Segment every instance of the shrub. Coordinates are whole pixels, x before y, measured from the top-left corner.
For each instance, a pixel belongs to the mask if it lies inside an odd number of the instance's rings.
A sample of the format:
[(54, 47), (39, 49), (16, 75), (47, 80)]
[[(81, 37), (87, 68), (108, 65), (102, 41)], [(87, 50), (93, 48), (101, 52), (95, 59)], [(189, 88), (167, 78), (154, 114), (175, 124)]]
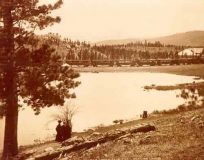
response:
[(154, 114), (160, 114), (160, 111), (156, 110), (155, 110), (151, 113)]
[(114, 120), (113, 123), (116, 124), (120, 121), (117, 120)]
[(179, 105), (178, 108), (179, 111), (183, 111), (187, 109), (186, 108), (184, 105)]

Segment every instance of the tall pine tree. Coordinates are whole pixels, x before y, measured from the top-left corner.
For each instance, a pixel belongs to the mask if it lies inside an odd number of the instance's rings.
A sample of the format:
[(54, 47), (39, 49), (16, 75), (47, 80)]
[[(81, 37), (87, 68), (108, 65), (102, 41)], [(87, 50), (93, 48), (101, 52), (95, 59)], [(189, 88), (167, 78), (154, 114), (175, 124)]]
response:
[(79, 82), (73, 80), (79, 76), (79, 74), (74, 72), (71, 68), (63, 64), (63, 63), (59, 56), (53, 54), (53, 49), (49, 47), (49, 44), (43, 44), (39, 43), (39, 39), (33, 34), (36, 29), (43, 29), (60, 21), (60, 17), (53, 17), (51, 14), (52, 11), (59, 8), (63, 4), (62, 0), (58, 0), (53, 4), (40, 4), (38, 0), (0, 0), (0, 7), (0, 62), (1, 66), (0, 73), (0, 95), (1, 109), (5, 115), (5, 125), (3, 157), (5, 158), (18, 154), (17, 132), (18, 120), (18, 106), (19, 97), (22, 97), (27, 105), (33, 108), (36, 114), (39, 114), (42, 107), (49, 107), (53, 105), (63, 105), (66, 98), (71, 98), (75, 97), (74, 94), (70, 93), (68, 89), (78, 86)]

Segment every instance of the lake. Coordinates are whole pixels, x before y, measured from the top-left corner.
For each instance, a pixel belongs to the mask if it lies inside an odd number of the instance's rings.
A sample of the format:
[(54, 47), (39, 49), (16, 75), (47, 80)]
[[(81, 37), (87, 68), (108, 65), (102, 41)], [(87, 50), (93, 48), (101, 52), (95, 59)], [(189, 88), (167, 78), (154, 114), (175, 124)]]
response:
[[(123, 73), (81, 73), (80, 79), (77, 79), (83, 83), (79, 87), (74, 90), (77, 96), (77, 99), (71, 101), (71, 104), (77, 107), (78, 111), (73, 120), (73, 131), (81, 131), (101, 124), (104, 125), (112, 124), (113, 121), (117, 119), (136, 119), (145, 109), (149, 113), (155, 110), (172, 109), (185, 102), (182, 98), (176, 97), (180, 92), (179, 90), (167, 91), (158, 91), (154, 90), (146, 91), (142, 88), (147, 85), (171, 85), (202, 81), (200, 80), (194, 80), (195, 77), (177, 75), (160, 73), (135, 73), (137, 72), (129, 73), (125, 72)], [(33, 144), (37, 140), (51, 140), (55, 134), (56, 121), (52, 121), (52, 115), (58, 112), (57, 107), (53, 107), (42, 110), (40, 115), (35, 116), (33, 111), (28, 107), (19, 112), (19, 116), (18, 139), (19, 145)], [(2, 150), (4, 129), (4, 119), (0, 119), (0, 150)]]

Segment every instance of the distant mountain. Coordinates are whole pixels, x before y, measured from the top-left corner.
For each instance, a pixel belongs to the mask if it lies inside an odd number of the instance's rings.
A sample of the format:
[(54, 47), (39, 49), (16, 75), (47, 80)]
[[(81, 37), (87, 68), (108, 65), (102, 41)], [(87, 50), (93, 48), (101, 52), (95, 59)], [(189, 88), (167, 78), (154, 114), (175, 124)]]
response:
[(151, 39), (148, 41), (160, 41), (161, 43), (168, 44), (178, 45), (193, 46), (204, 46), (204, 31), (189, 31), (191, 32), (181, 33), (180, 33), (168, 36), (156, 38)]
[[(154, 38), (148, 39), (147, 38), (146, 40), (150, 42), (159, 41), (164, 44), (178, 45), (191, 46), (197, 47), (200, 46), (204, 46), (204, 31), (189, 31), (191, 32), (180, 33), (167, 36)], [(95, 43), (98, 45), (110, 45), (121, 44), (125, 44), (138, 41), (144, 41), (145, 39), (123, 39), (119, 40), (108, 40)]]

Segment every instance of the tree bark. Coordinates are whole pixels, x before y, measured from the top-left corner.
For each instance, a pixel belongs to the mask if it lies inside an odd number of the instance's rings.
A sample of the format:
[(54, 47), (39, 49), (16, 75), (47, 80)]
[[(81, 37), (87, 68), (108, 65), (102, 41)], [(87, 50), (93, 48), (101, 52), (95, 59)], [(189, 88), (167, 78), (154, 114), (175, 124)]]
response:
[(5, 39), (6, 43), (5, 48), (5, 53), (4, 53), (8, 58), (8, 63), (5, 68), (5, 80), (5, 85), (6, 105), (6, 116), (5, 123), (4, 142), (3, 157), (6, 158), (16, 155), (18, 152), (17, 133), (18, 109), (17, 90), (14, 61), (13, 59), (14, 55), (13, 56), (14, 50), (14, 36), (13, 29), (12, 8), (12, 0), (3, 0), (2, 3), (2, 13), (4, 28)]
[(18, 114), (18, 107), (16, 94), (14, 93), (16, 89), (15, 84), (15, 77), (13, 73), (13, 68), (10, 66), (7, 71), (5, 79), (7, 84), (6, 83), (6, 88), (9, 95), (7, 96), (6, 105), (6, 113), (5, 126), (4, 139), (4, 143), (3, 156), (6, 157), (13, 156), (17, 154), (18, 154), (18, 150), (17, 135)]

